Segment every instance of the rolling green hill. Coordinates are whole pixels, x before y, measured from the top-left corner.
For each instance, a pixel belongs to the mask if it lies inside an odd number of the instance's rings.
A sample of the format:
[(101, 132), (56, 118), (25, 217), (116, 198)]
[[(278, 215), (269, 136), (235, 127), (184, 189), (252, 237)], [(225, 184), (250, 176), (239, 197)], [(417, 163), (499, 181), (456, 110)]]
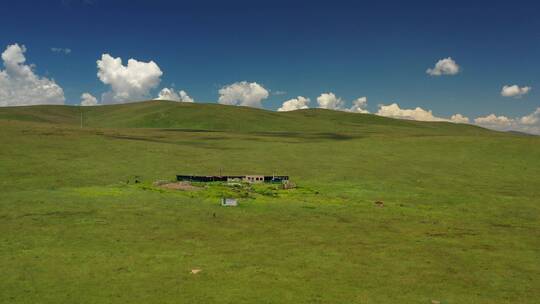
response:
[[(316, 109), (279, 113), (243, 107), (154, 101), (130, 104), (82, 108), (71, 106), (0, 107), (0, 303), (432, 303), (537, 303), (540, 290), (540, 137), (492, 131), (469, 125), (419, 122)], [(153, 182), (173, 179), (176, 174), (219, 174), (288, 174), (298, 187), (290, 190), (256, 187), (240, 192), (222, 185), (208, 185), (196, 192), (162, 189)], [(233, 209), (218, 206), (221, 196), (238, 195), (240, 206)], [(85, 127), (80, 128), (81, 109)], [(203, 270), (191, 275), (191, 269)]]
[(339, 132), (350, 133), (377, 132), (381, 133), (397, 131), (430, 134), (473, 134), (486, 133), (487, 131), (476, 126), (441, 122), (423, 122), (393, 119), (374, 115), (351, 113), (319, 109), (311, 109), (288, 112), (276, 112), (246, 107), (227, 106), (216, 104), (184, 103), (165, 101), (149, 101), (128, 104), (88, 107), (64, 106), (37, 106), (0, 108), (0, 119), (42, 122), (60, 124), (80, 125), (82, 111), (84, 126), (94, 128), (173, 128), (198, 130), (247, 132)]

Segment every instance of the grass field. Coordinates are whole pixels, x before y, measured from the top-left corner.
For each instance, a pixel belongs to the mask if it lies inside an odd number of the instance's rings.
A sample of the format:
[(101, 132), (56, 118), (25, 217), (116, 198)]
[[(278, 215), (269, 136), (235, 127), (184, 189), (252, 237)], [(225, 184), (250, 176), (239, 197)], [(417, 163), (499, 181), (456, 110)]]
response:
[[(539, 303), (540, 287), (540, 137), (495, 132), (467, 125), (405, 121), (369, 115), (319, 110), (307, 110), (283, 113), (220, 105), (150, 102), (125, 105), (82, 108), (84, 128), (80, 128), (80, 107), (50, 106), (0, 108), (0, 303), (432, 303)], [(219, 207), (219, 189), (188, 192), (162, 189), (151, 185), (156, 180), (173, 179), (175, 174), (218, 174), (220, 169), (225, 174), (287, 174), (299, 186), (296, 190), (254, 191), (235, 208)], [(189, 272), (196, 268), (203, 270), (195, 275)], [(382, 209), (373, 202), (384, 201)], [(137, 175), (142, 183), (132, 183)]]

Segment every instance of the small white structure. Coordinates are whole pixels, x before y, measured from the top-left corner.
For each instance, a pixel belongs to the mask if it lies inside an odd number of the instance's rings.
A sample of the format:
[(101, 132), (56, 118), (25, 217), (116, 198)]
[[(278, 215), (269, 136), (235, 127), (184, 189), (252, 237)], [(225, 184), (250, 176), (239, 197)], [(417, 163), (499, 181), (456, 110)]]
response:
[(227, 206), (232, 207), (230, 206), (234, 207), (238, 206), (238, 204), (237, 199), (229, 198), (222, 198), (221, 203), (222, 206)]
[(244, 182), (251, 183), (263, 183), (264, 181), (264, 175), (246, 175), (244, 178)]

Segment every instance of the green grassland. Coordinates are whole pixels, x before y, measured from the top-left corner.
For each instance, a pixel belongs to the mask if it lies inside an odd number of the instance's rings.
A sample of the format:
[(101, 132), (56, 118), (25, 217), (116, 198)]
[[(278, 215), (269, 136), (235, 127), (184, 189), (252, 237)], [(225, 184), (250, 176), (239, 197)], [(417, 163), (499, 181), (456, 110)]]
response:
[[(540, 292), (540, 137), (490, 131), (470, 125), (405, 121), (375, 116), (314, 109), (282, 113), (239, 107), (154, 101), (134, 104), (95, 107), (47, 106), (0, 108), (0, 303), (432, 303), (538, 303)], [(153, 185), (156, 180), (173, 179), (176, 174), (218, 174), (220, 169), (225, 174), (288, 174), (298, 187), (286, 190), (260, 185), (239, 194), (240, 207), (220, 207), (218, 197), (232, 190), (222, 185), (211, 185), (200, 191), (166, 190)], [(374, 201), (384, 201), (384, 207), (378, 207)], [(189, 273), (194, 268), (203, 270), (197, 274)], [(84, 128), (80, 128), (81, 110)]]

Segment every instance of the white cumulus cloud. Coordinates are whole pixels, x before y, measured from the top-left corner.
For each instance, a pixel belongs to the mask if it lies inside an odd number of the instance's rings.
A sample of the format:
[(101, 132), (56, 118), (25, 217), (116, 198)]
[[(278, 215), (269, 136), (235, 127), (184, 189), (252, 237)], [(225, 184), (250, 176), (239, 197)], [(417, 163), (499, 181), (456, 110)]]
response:
[(402, 119), (414, 120), (418, 121), (441, 122), (465, 123), (469, 123), (469, 118), (461, 114), (455, 114), (448, 118), (441, 117), (435, 116), (431, 110), (426, 110), (420, 107), (417, 107), (413, 109), (402, 109), (397, 103), (393, 103), (389, 105), (379, 105), (379, 109), (376, 115), (395, 118)]
[(27, 105), (50, 104), (64, 104), (65, 100), (63, 89), (52, 79), (36, 75), (33, 69), (33, 65), (25, 64), (26, 58), (24, 54), (27, 51), (24, 45), (13, 44), (7, 47), (1, 56), (5, 69), (0, 71), (0, 106), (16, 106)]
[(193, 103), (194, 99), (189, 96), (186, 91), (182, 90), (175, 92), (174, 89), (164, 88), (159, 92), (157, 99), (156, 97), (156, 100), (165, 100), (183, 102), (188, 102)]
[(474, 122), (477, 124), (489, 127), (496, 128), (502, 128), (509, 127), (514, 123), (513, 119), (511, 119), (505, 116), (498, 116), (494, 114), (490, 114), (490, 115), (475, 118)]
[(98, 104), (98, 99), (89, 93), (83, 93), (81, 96), (81, 100), (80, 105), (83, 106), (94, 106)]
[(523, 132), (540, 135), (540, 106), (536, 110), (529, 114), (521, 117), (514, 118), (510, 118), (506, 116), (498, 116), (494, 114), (490, 114), (486, 116), (475, 118), (475, 123), (481, 126), (492, 129), (503, 131), (507, 131), (511, 130)]
[(295, 98), (285, 101), (282, 105), (278, 110), (279, 111), (292, 111), (301, 109), (305, 109), (309, 108), (308, 104), (310, 103), (310, 99), (302, 96), (297, 96), (299, 97)]
[(469, 123), (469, 118), (464, 116), (463, 115), (458, 113), (459, 114), (455, 114), (450, 117), (450, 121), (452, 122), (459, 123)]
[(519, 121), (520, 121), (521, 124), (526, 125), (539, 125), (540, 127), (540, 107), (538, 107), (534, 112), (528, 115), (521, 117)]
[(427, 68), (426, 73), (432, 76), (451, 75), (455, 75), (459, 73), (460, 71), (460, 66), (450, 57), (439, 60), (436, 64), (434, 68)]
[(333, 93), (329, 92), (330, 93), (323, 93), (318, 97), (317, 98), (317, 102), (320, 108), (334, 110), (343, 110), (344, 108), (344, 101)]
[[(487, 128), (502, 131), (508, 131), (510, 130), (523, 132), (540, 135), (540, 106), (535, 111), (522, 117), (512, 118), (502, 115), (491, 114), (484, 116), (478, 117), (473, 120), (474, 124)], [(437, 121), (459, 123), (470, 123), (470, 119), (461, 114), (455, 114), (448, 118), (440, 117), (433, 115), (432, 111), (417, 107), (413, 109), (401, 109), (398, 104), (394, 103), (389, 105), (379, 105), (379, 109), (377, 115), (401, 119), (405, 119), (421, 121)]]
[(366, 109), (367, 105), (367, 97), (360, 97), (352, 101), (352, 107), (347, 110), (351, 112), (362, 113), (368, 113), (370, 112)]
[[(540, 106), (536, 110), (529, 114), (522, 117), (512, 118), (502, 115), (491, 114), (484, 116), (478, 117), (473, 120), (474, 124), (487, 128), (502, 131), (507, 131), (511, 130), (540, 135)], [(379, 105), (379, 109), (377, 115), (401, 119), (405, 119), (421, 121), (435, 121), (459, 123), (470, 123), (470, 119), (461, 114), (455, 114), (448, 118), (440, 117), (433, 115), (432, 111), (417, 107), (413, 109), (401, 109), (397, 103), (394, 103), (389, 105)]]
[(352, 105), (350, 109), (345, 107), (346, 102), (342, 98), (338, 97), (332, 92), (327, 93), (322, 93), (317, 99), (318, 107), (320, 108), (341, 111), (353, 112), (358, 113), (370, 113), (367, 109), (367, 97), (360, 97), (352, 101)]
[(421, 107), (417, 107), (414, 109), (401, 109), (397, 103), (393, 103), (389, 105), (380, 105), (378, 110), (377, 115), (395, 118), (423, 121), (449, 121), (443, 118), (434, 116), (431, 110), (425, 110)]
[(518, 98), (528, 93), (531, 89), (532, 88), (528, 86), (520, 87), (517, 85), (504, 85), (501, 91), (501, 95), (505, 97), (514, 97)]
[(108, 54), (103, 54), (101, 60), (97, 60), (98, 71), (97, 76), (103, 83), (111, 86), (111, 90), (102, 95), (102, 103), (122, 103), (146, 99), (149, 96), (150, 90), (158, 86), (160, 82), (160, 77), (164, 74), (154, 61), (144, 62), (133, 59), (129, 59), (127, 65), (123, 65), (121, 57), (114, 58)]
[(223, 87), (219, 90), (220, 96), (218, 100), (219, 104), (232, 105), (246, 106), (253, 107), (262, 107), (262, 101), (269, 97), (269, 91), (259, 84), (255, 82), (240, 81)]

